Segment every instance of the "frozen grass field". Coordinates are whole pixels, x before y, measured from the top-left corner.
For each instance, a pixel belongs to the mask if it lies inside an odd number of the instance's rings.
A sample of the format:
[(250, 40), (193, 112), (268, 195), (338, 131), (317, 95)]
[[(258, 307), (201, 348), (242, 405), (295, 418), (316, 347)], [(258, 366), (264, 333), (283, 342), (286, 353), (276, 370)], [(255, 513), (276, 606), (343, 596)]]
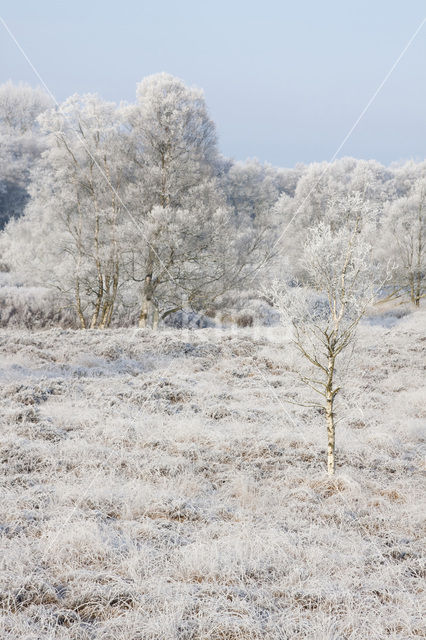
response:
[(1, 331), (1, 534), (0, 637), (5, 640), (77, 639), (82, 640), (286, 640), (365, 640), (422, 638), (426, 632), (424, 622), (425, 571), (423, 562), (424, 460), (426, 315), (423, 311), (393, 321), (369, 320), (360, 327), (359, 348), (351, 362), (347, 382), (351, 392), (341, 397), (341, 421), (337, 426), (337, 473), (333, 480), (326, 475), (325, 426), (318, 412), (282, 402), (299, 387), (292, 374), (297, 364), (287, 338), (279, 329), (224, 331), (212, 329), (191, 332), (118, 330), (81, 332), (56, 329), (37, 332), (6, 330)]

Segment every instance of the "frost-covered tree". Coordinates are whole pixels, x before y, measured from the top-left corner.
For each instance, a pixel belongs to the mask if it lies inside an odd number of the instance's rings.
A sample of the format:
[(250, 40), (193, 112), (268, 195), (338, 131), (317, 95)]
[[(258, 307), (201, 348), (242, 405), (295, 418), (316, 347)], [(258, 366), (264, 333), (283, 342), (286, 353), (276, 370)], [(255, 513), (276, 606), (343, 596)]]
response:
[(14, 132), (23, 134), (34, 130), (37, 126), (37, 117), (52, 106), (52, 99), (41, 89), (37, 88), (33, 88), (23, 83), (16, 85), (9, 81), (0, 86), (0, 125)]
[(272, 166), (267, 164), (262, 165), (257, 159), (250, 159), (244, 162), (234, 162), (224, 176), (222, 181), (228, 201), (234, 213), (234, 224), (238, 232), (244, 236), (245, 242), (245, 252), (253, 252), (253, 260), (259, 258), (258, 253), (263, 248), (265, 255), (276, 237), (277, 231), (277, 221), (274, 214), (274, 207), (280, 195), (280, 187), (278, 173)]
[(122, 201), (127, 183), (125, 179), (126, 164), (119, 120), (114, 105), (104, 102), (94, 95), (80, 96), (74, 95), (57, 108), (39, 117), (40, 124), (47, 137), (48, 148), (34, 173), (30, 192), (32, 196), (24, 217), (10, 224), (6, 230), (6, 261), (27, 280), (54, 287), (60, 294), (61, 304), (73, 306), (82, 328), (106, 327), (110, 324), (120, 284), (120, 267), (122, 258), (123, 218)]
[(395, 292), (400, 293), (408, 292), (411, 302), (418, 307), (426, 289), (426, 181), (424, 177), (415, 182), (407, 196), (400, 198), (392, 203), (385, 214), (383, 222), (383, 229), (382, 248), (384, 245), (384, 254), (395, 262), (394, 278)]
[[(299, 248), (305, 244), (308, 228), (320, 223), (328, 216), (330, 199), (338, 197), (342, 200), (352, 193), (356, 192), (362, 195), (363, 200), (378, 208), (396, 197), (396, 187), (393, 170), (385, 167), (376, 161), (368, 160), (359, 160), (350, 157), (337, 160), (331, 163), (323, 162), (309, 165), (298, 180), (294, 195), (291, 199), (286, 193), (281, 195), (274, 208), (277, 216), (281, 221), (282, 232), (279, 236), (279, 249), (287, 258), (287, 269), (298, 263)], [(301, 272), (294, 275), (302, 276)]]
[(396, 199), (408, 196), (412, 190), (416, 182), (425, 178), (426, 176), (426, 161), (416, 162), (411, 160), (403, 164), (394, 166), (393, 165), (392, 169), (395, 198)]
[(35, 89), (23, 84), (15, 85), (10, 81), (0, 86), (0, 230), (10, 218), (20, 216), (29, 198), (28, 189), (30, 170), (39, 157), (44, 148), (44, 139), (37, 122), (37, 117), (47, 109), (51, 107), (51, 101), (48, 95), (40, 89)]
[(377, 205), (381, 204), (395, 198), (395, 189), (394, 174), (392, 170), (373, 160), (356, 160), (349, 178), (349, 192), (356, 191), (362, 194), (364, 200)]
[(329, 200), (324, 218), (318, 225), (310, 229), (301, 257), (304, 276), (303, 282), (288, 285), (275, 284), (272, 290), (272, 297), (280, 311), (284, 322), (291, 324), (294, 344), (308, 367), (300, 376), (302, 380), (320, 399), (306, 402), (309, 406), (319, 406), (324, 412), (326, 420), (328, 445), (328, 474), (335, 474), (335, 401), (341, 387), (339, 376), (339, 366), (348, 347), (354, 344), (357, 326), (375, 295), (375, 286), (371, 261), (371, 246), (367, 239), (367, 232), (371, 227), (371, 214), (369, 206), (363, 203), (359, 195)]
[(302, 272), (295, 271), (294, 265), (302, 266), (298, 258), (301, 249), (306, 241), (308, 229), (313, 226), (319, 224), (327, 214), (330, 198), (338, 196), (343, 197), (348, 190), (349, 174), (355, 165), (356, 161), (352, 159), (345, 159), (345, 162), (331, 164), (326, 162), (320, 163), (314, 163), (308, 166), (298, 182), (295, 190), (294, 197), (290, 198), (286, 193), (281, 194), (274, 208), (275, 215), (280, 222), (281, 230), (277, 237), (277, 247), (284, 258), (287, 270), (291, 268), (296, 276), (301, 276)]
[(230, 271), (235, 254), (230, 236), (231, 229), (229, 212), (218, 197), (213, 184), (193, 189), (183, 201), (181, 207), (154, 207), (143, 216), (143, 226), (136, 229), (131, 224), (127, 225), (128, 236), (126, 242), (128, 250), (125, 266), (126, 274), (131, 282), (142, 285), (142, 299), (138, 323), (140, 328), (151, 327), (156, 328), (159, 322), (172, 313), (184, 308), (205, 309), (229, 284)]
[(259, 286), (277, 270), (277, 266), (274, 262), (278, 252), (275, 244), (280, 232), (283, 219), (282, 211), (277, 215), (276, 204), (282, 193), (281, 200), (292, 200), (286, 193), (285, 188), (292, 192), (294, 177), (290, 171), (290, 178), (285, 171), (279, 171), (267, 163), (262, 164), (256, 159), (249, 159), (243, 162), (231, 162), (224, 172), (222, 182), (228, 202), (233, 212), (234, 240), (243, 271), (248, 276), (239, 291), (233, 291), (233, 308), (250, 316), (250, 308), (258, 299), (257, 293)]
[(211, 179), (215, 174), (214, 164), (217, 158), (217, 145), (215, 127), (209, 116), (202, 91), (198, 89), (188, 87), (179, 79), (163, 72), (146, 78), (137, 87), (137, 104), (128, 109), (127, 116), (131, 124), (131, 140), (133, 144), (135, 162), (140, 169), (138, 176), (141, 192), (144, 196), (143, 207), (148, 210), (155, 206), (168, 207), (179, 207), (183, 198), (191, 188), (199, 186), (201, 182)]
[(201, 304), (225, 287), (225, 276), (232, 265), (218, 260), (220, 250), (217, 243), (223, 244), (223, 236), (229, 236), (230, 229), (226, 203), (218, 182), (219, 164), (215, 128), (209, 116), (202, 91), (188, 87), (180, 80), (168, 74), (162, 73), (144, 79), (137, 87), (137, 104), (126, 109), (125, 116), (129, 124), (128, 136), (133, 170), (133, 183), (131, 207), (142, 231), (133, 235), (134, 239), (128, 269), (129, 276), (142, 286), (139, 327), (154, 326), (160, 315), (164, 318), (169, 313), (186, 305)]
[(229, 201), (234, 211), (239, 225), (247, 224), (251, 221), (256, 221), (267, 223), (269, 213), (280, 195), (276, 170), (270, 165), (262, 165), (257, 159), (250, 159), (244, 162), (237, 162), (232, 164), (224, 176), (223, 183)]

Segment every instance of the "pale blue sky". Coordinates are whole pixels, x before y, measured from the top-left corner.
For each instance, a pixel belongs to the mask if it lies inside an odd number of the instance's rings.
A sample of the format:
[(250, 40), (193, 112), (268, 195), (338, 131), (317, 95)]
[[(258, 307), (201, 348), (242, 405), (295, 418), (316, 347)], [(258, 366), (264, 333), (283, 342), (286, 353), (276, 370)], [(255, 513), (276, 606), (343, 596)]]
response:
[[(274, 0), (159, 1), (55, 0), (2, 0), (0, 13), (59, 102), (74, 92), (97, 92), (105, 98), (116, 101), (134, 99), (136, 82), (149, 74), (166, 71), (182, 78), (187, 84), (203, 87), (212, 118), (216, 121), (221, 152), (237, 159), (254, 157), (282, 166), (292, 166), (296, 163), (330, 159), (360, 113), (426, 14), (426, 0), (303, 0), (290, 2)], [(339, 155), (378, 159), (385, 163), (411, 158), (426, 158), (426, 29), (425, 25)], [(0, 82), (9, 80), (39, 84), (33, 72), (4, 29), (0, 24)]]

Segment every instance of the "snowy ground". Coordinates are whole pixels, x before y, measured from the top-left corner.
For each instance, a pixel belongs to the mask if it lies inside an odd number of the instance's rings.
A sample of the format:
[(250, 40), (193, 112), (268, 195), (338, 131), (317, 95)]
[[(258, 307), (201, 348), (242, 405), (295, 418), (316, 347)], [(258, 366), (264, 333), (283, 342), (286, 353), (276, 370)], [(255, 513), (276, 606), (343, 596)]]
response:
[(262, 639), (366, 640), (424, 638), (425, 569), (422, 560), (423, 462), (425, 435), (424, 377), (426, 341), (426, 314), (419, 312), (393, 322), (366, 322), (360, 332), (359, 355), (351, 360), (348, 380), (353, 392), (342, 399), (342, 420), (338, 427), (338, 471), (334, 481), (325, 474), (325, 434), (321, 414), (282, 402), (298, 388), (292, 372), (296, 365), (287, 339), (278, 329), (225, 331), (210, 329), (195, 332), (114, 330), (101, 332), (3, 330), (0, 334), (1, 430), (0, 452), (2, 491), (0, 518), (1, 545), (0, 638), (5, 639), (213, 640)]

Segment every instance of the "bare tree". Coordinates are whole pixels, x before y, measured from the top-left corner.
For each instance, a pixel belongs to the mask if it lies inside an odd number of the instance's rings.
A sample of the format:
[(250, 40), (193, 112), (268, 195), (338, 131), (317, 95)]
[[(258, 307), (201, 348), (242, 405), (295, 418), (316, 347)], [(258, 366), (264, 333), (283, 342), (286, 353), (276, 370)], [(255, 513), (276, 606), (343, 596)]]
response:
[(366, 231), (371, 220), (371, 213), (359, 196), (349, 196), (341, 200), (329, 200), (323, 221), (310, 230), (301, 258), (304, 276), (302, 281), (290, 286), (275, 284), (272, 291), (272, 296), (281, 313), (284, 322), (291, 324), (294, 344), (308, 366), (306, 372), (299, 374), (301, 379), (319, 400), (296, 402), (309, 406), (321, 407), (326, 419), (328, 446), (327, 465), (329, 474), (335, 474), (335, 433), (336, 415), (335, 404), (337, 395), (342, 388), (338, 373), (338, 367), (347, 348), (354, 343), (357, 326), (376, 294), (370, 256), (371, 248), (366, 239)]

